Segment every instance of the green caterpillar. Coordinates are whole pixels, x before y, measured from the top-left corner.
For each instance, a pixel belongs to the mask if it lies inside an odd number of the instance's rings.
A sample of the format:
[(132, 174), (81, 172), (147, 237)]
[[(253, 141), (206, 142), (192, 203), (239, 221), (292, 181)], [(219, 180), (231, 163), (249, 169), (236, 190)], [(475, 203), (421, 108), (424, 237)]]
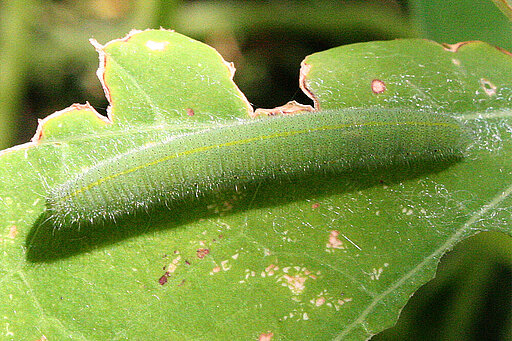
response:
[(49, 190), (46, 200), (47, 209), (59, 226), (70, 223), (112, 221), (140, 210), (198, 193), (204, 193), (223, 186), (237, 186), (252, 181), (307, 176), (316, 171), (328, 170), (339, 174), (353, 170), (395, 166), (408, 167), (418, 162), (435, 163), (441, 161), (456, 161), (462, 158), (469, 145), (468, 137), (464, 128), (458, 120), (446, 114), (398, 109), (342, 109), (263, 118), (237, 122), (230, 125), (178, 136), (146, 147), (141, 147), (102, 161), (61, 185)]

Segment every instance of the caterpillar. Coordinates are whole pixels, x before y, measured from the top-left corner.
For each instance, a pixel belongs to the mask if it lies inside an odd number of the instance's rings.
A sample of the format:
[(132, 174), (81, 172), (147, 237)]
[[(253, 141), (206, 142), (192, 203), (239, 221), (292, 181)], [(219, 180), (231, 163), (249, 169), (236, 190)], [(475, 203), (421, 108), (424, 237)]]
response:
[(403, 109), (344, 109), (310, 112), (240, 121), (231, 124), (174, 137), (151, 145), (137, 148), (102, 161), (48, 191), (45, 207), (58, 226), (85, 222), (114, 221), (138, 211), (181, 198), (224, 186), (236, 186), (252, 181), (308, 176), (317, 171), (328, 170), (336, 174), (362, 169), (370, 170), (388, 166), (407, 167), (419, 163), (454, 162), (463, 158), (469, 144), (468, 136), (462, 123), (448, 114), (414, 111)]

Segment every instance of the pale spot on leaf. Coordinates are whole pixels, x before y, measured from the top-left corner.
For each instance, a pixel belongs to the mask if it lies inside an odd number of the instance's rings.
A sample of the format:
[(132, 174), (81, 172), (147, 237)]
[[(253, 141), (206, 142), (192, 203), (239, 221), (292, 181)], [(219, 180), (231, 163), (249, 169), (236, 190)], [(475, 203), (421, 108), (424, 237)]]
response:
[(293, 276), (287, 275), (285, 275), (280, 278), (280, 282), (281, 280), (283, 281), (282, 285), (288, 287), (292, 292), (292, 293), (297, 295), (302, 293), (305, 289), (305, 283), (307, 279), (307, 277), (300, 274), (297, 274)]
[(484, 78), (481, 78), (480, 81), (481, 85), (485, 92), (488, 96), (492, 96), (496, 95), (496, 86), (488, 80)]
[(277, 265), (271, 264), (264, 270), (265, 275), (272, 276), (276, 273), (274, 272), (280, 269), (279, 268)]
[(334, 230), (330, 232), (328, 241), (326, 245), (326, 251), (329, 252), (333, 252), (335, 248), (336, 249), (344, 249), (346, 248), (342, 241), (338, 238), (339, 234), (340, 234), (338, 231)]
[(314, 304), (318, 307), (323, 305), (326, 301), (324, 297), (320, 297), (316, 299)]
[(147, 46), (150, 50), (157, 51), (161, 51), (165, 49), (165, 47), (170, 43), (167, 41), (162, 41), (158, 42), (156, 41), (148, 40), (146, 43), (146, 48)]
[(167, 268), (167, 272), (170, 274), (176, 271), (177, 267), (178, 266), (181, 259), (181, 256), (178, 256), (169, 264)]
[(9, 238), (14, 239), (16, 236), (18, 232), (17, 229), (18, 228), (14, 225), (12, 225), (9, 230), (8, 237)]
[(383, 272), (383, 268), (381, 267), (377, 268), (373, 268), (371, 272), (365, 274), (369, 275), (371, 280), (379, 280), (379, 279)]
[(354, 299), (350, 298), (343, 298), (345, 299), (340, 299), (339, 298), (338, 303), (340, 306), (344, 304), (352, 301)]
[(384, 82), (378, 79), (374, 79), (373, 81), (372, 79), (371, 86), (372, 92), (378, 94), (383, 92), (386, 90), (386, 86)]
[(257, 340), (262, 341), (271, 341), (273, 336), (275, 335), (271, 332), (267, 332), (269, 333), (264, 333), (260, 334), (259, 339)]
[(228, 260), (225, 260), (221, 262), (221, 266), (223, 271), (227, 271), (227, 270), (231, 269), (231, 265), (228, 264)]

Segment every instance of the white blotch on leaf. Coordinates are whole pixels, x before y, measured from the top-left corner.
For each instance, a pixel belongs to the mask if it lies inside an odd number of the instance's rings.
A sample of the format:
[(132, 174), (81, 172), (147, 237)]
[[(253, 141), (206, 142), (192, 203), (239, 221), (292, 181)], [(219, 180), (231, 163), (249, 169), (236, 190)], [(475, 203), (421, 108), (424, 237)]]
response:
[(389, 267), (389, 263), (384, 263), (382, 267), (377, 268), (373, 268), (371, 272), (368, 273), (364, 272), (368, 275), (369, 275), (371, 280), (379, 280), (379, 279), (382, 274), (384, 269), (383, 267)]
[(345, 299), (340, 299), (339, 298), (338, 303), (340, 306), (344, 304), (352, 301), (354, 299), (350, 298), (343, 298)]
[(161, 51), (165, 49), (165, 47), (170, 43), (167, 41), (158, 41), (148, 40), (146, 43), (146, 47), (154, 51)]
[(181, 259), (181, 256), (177, 256), (176, 258), (172, 260), (172, 262), (168, 265), (167, 269), (167, 273), (170, 274), (171, 274), (176, 271), (177, 268)]
[(402, 213), (406, 215), (411, 215), (413, 214), (413, 210), (411, 208), (405, 207), (403, 208), (402, 209)]
[(227, 262), (229, 262), (229, 260), (225, 260), (220, 263), (222, 265), (214, 267), (210, 273), (210, 275), (212, 275), (221, 271), (227, 271), (231, 269), (231, 265)]
[(338, 295), (334, 296), (329, 293), (328, 290), (323, 290), (317, 295), (309, 301), (314, 307), (320, 307), (325, 306), (330, 308), (334, 308), (336, 311), (340, 310), (341, 306), (346, 303), (352, 301), (352, 298), (348, 298), (342, 297), (341, 299)]
[(227, 270), (231, 269), (231, 265), (228, 264), (228, 260), (225, 260), (221, 262), (221, 266), (223, 271), (227, 271)]
[(307, 268), (294, 267), (297, 272), (295, 275), (286, 274), (278, 278), (277, 282), (280, 282), (284, 286), (289, 288), (294, 295), (298, 295), (302, 294), (306, 287), (306, 281), (309, 279), (317, 279), (317, 275), (310, 273), (312, 272), (306, 269)]
[(245, 272), (244, 278), (245, 280), (239, 282), (242, 283), (243, 283), (251, 277), (254, 277), (256, 274), (256, 272), (249, 269), (246, 269)]
[(14, 333), (9, 330), (9, 323), (6, 323), (6, 331), (5, 336), (14, 336)]

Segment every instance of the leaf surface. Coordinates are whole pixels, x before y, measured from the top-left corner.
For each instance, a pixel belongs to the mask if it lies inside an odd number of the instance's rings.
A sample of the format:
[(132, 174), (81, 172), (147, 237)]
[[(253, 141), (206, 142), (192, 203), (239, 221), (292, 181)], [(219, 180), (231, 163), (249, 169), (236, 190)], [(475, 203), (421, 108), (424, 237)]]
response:
[(301, 73), (301, 86), (312, 96), (320, 109), (352, 107), (407, 107), (452, 113), (464, 121), (474, 141), (464, 161), (439, 171), (403, 179), (393, 174), (377, 174), (379, 185), (357, 179), (340, 180), (320, 177), (312, 183), (283, 183), (257, 184), (171, 204), (168, 210), (150, 216), (140, 215), (116, 225), (91, 226), (83, 229), (55, 229), (43, 222), (46, 190), (101, 160), (141, 145), (186, 132), (218, 126), (249, 116), (253, 110), (232, 81), (232, 70), (213, 49), (173, 32), (163, 30), (136, 32), (103, 46), (95, 44), (102, 57), (100, 75), (111, 103), (110, 121), (100, 117), (89, 105), (75, 105), (41, 122), (35, 141), (1, 153), (0, 222), (2, 228), (1, 297), (6, 304), (0, 305), (6, 339), (70, 338), (95, 340), (160, 338), (185, 340), (258, 339), (272, 336), (272, 340), (323, 339), (362, 340), (392, 325), (411, 294), (433, 276), (440, 257), (459, 241), (480, 231), (495, 230), (511, 234), (512, 148), (511, 131), (512, 63), (510, 55), (481, 42), (446, 46), (423, 40), (401, 40), (348, 45), (306, 57)]

